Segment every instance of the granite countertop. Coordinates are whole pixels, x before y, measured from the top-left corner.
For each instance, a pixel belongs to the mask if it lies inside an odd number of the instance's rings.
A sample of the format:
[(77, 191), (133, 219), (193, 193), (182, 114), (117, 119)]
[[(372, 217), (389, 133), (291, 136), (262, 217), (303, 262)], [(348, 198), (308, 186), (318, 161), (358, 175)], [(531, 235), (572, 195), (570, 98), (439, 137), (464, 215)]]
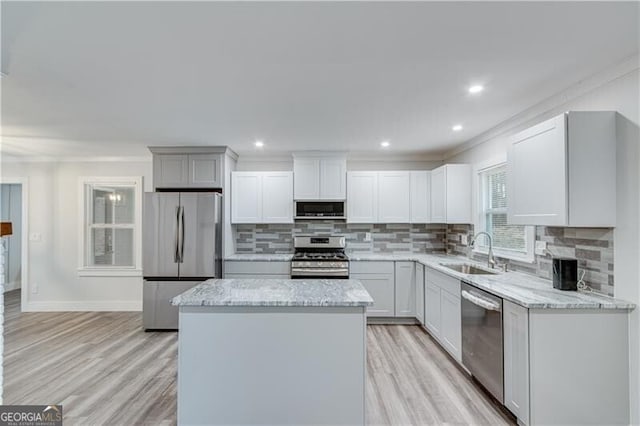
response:
[(284, 262), (291, 261), (294, 253), (282, 254), (248, 253), (236, 253), (225, 258), (224, 261), (286, 261)]
[(179, 295), (172, 299), (171, 304), (175, 306), (248, 306), (333, 307), (364, 307), (373, 305), (373, 300), (359, 280), (346, 280), (318, 279), (309, 280), (299, 279), (294, 280), (288, 279), (210, 279)]
[(534, 309), (635, 309), (635, 304), (595, 293), (578, 291), (563, 291), (554, 289), (551, 281), (543, 278), (519, 272), (510, 271), (505, 273), (501, 272), (490, 275), (474, 275), (461, 273), (448, 268), (441, 264), (457, 264), (466, 263), (475, 265), (486, 269), (486, 265), (461, 256), (440, 255), (413, 253), (402, 253), (388, 254), (382, 253), (354, 252), (349, 254), (349, 260), (354, 261), (415, 261), (436, 270), (469, 283), (481, 289), (527, 308)]

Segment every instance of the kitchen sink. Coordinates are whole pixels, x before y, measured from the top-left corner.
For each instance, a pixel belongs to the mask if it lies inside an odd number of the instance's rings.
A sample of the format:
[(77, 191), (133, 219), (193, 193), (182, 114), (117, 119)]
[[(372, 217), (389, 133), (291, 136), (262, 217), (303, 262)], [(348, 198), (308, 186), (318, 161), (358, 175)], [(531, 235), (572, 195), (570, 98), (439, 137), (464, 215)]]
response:
[(488, 269), (482, 268), (475, 265), (464, 263), (466, 264), (441, 264), (441, 265), (450, 269), (464, 274), (477, 275), (493, 275), (498, 273), (498, 271), (492, 271)]

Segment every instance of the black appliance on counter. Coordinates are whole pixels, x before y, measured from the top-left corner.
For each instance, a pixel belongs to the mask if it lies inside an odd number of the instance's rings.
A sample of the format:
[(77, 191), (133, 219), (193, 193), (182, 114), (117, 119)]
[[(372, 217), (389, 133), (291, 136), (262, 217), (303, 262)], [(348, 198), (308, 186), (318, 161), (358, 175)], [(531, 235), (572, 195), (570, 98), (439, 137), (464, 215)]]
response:
[(577, 291), (578, 274), (577, 271), (577, 260), (568, 258), (552, 258), (552, 267), (553, 287), (560, 290), (571, 291)]

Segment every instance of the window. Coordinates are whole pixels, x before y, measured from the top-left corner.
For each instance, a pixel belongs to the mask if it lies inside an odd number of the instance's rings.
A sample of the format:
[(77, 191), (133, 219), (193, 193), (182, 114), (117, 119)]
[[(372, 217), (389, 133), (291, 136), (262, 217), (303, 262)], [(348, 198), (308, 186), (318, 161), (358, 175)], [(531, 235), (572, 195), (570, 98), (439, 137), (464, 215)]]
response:
[(81, 233), (81, 251), (82, 257), (79, 271), (80, 275), (140, 275), (141, 265), (140, 253), (141, 233), (141, 188), (142, 179), (137, 177), (104, 178), (81, 178), (80, 186), (83, 229)]
[[(517, 260), (533, 261), (534, 226), (507, 225), (507, 193), (506, 164), (501, 164), (490, 168), (482, 170), (479, 174), (479, 214), (477, 232), (486, 231), (492, 236), (494, 255)], [(488, 240), (481, 236), (476, 243), (476, 251), (486, 253), (488, 252)]]

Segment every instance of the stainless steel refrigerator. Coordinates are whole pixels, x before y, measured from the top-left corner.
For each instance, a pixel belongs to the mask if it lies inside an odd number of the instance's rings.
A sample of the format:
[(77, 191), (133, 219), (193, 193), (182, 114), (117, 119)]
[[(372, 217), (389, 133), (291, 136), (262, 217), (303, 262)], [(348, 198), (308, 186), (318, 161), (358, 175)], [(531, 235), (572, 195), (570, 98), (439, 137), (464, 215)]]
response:
[(178, 329), (178, 309), (170, 305), (170, 299), (207, 279), (221, 277), (222, 263), (221, 253), (222, 247), (222, 195), (214, 192), (145, 192), (143, 211), (143, 323), (144, 329)]

